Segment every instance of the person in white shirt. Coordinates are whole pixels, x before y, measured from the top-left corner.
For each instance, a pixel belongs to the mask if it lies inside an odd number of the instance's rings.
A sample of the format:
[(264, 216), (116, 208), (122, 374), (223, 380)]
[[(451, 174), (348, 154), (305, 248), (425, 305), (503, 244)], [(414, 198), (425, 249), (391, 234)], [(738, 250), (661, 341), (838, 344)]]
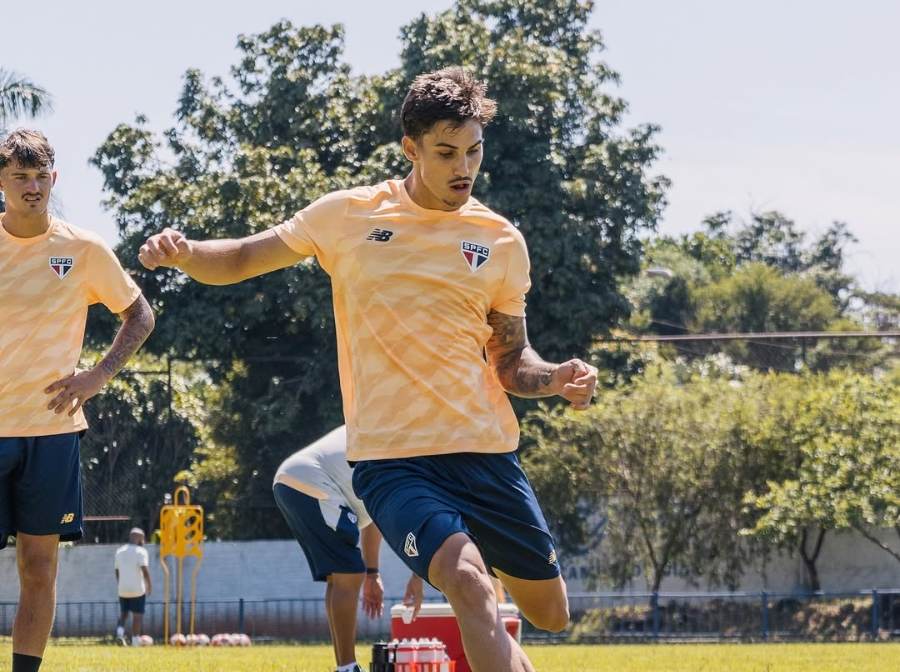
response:
[[(363, 610), (371, 619), (381, 616), (383, 609), (383, 588), (378, 566), (381, 534), (352, 488), (352, 469), (347, 460), (347, 443), (346, 426), (341, 426), (288, 457), (278, 468), (273, 485), (275, 500), (306, 556), (314, 581), (326, 582), (326, 610), (331, 632), (338, 672), (362, 672), (355, 659), (357, 605), (362, 591)], [(404, 602), (413, 608), (416, 615), (423, 600), (423, 581), (413, 573), (408, 585)]]
[(115, 569), (120, 607), (120, 614), (115, 635), (123, 644), (128, 642), (125, 638), (125, 626), (129, 611), (132, 615), (132, 645), (139, 645), (139, 639), (142, 634), (142, 624), (146, 598), (151, 593), (152, 587), (149, 571), (149, 558), (147, 550), (143, 547), (145, 536), (141, 528), (133, 528), (129, 534), (129, 543), (120, 547), (115, 555)]

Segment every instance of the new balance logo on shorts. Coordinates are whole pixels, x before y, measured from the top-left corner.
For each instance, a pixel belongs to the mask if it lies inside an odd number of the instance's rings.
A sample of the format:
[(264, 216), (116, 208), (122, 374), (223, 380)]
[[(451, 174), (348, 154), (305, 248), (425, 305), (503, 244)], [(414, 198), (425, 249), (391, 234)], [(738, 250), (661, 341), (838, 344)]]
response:
[(60, 524), (68, 524), (73, 522), (74, 520), (75, 514), (73, 513), (68, 513), (64, 515), (63, 515), (61, 519)]
[(389, 242), (394, 232), (390, 230), (375, 228), (369, 234), (365, 240), (371, 241), (382, 242)]
[(419, 555), (417, 548), (416, 542), (416, 538), (412, 532), (407, 535), (404, 547), (404, 551), (407, 556), (412, 557), (418, 557)]
[(548, 564), (553, 565), (557, 563), (557, 553), (555, 549), (552, 549), (549, 555), (548, 560)]

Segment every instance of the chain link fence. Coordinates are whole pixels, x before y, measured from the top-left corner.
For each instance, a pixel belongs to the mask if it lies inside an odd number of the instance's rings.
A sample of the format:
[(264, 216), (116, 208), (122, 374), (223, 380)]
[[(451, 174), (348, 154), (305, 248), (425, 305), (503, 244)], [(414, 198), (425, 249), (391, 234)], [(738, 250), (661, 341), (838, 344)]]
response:
[[(605, 642), (682, 641), (879, 641), (900, 638), (900, 589), (876, 589), (858, 592), (786, 593), (647, 593), (623, 595), (592, 593), (570, 594), (571, 626), (561, 634), (545, 633), (523, 622), (523, 637), (526, 641), (594, 643)], [(197, 602), (194, 632), (207, 634), (244, 632), (256, 641), (324, 642), (330, 639), (324, 599), (246, 600), (240, 599)], [(59, 602), (52, 636), (56, 638), (111, 638), (120, 611), (117, 601)], [(370, 642), (390, 635), (389, 605), (401, 602), (400, 597), (386, 598), (384, 615), (374, 621), (359, 612), (357, 637)], [(143, 630), (158, 640), (163, 634), (164, 603), (148, 601)], [(16, 609), (15, 602), (0, 603), (0, 631), (10, 632)], [(182, 615), (182, 631), (189, 631), (190, 610), (185, 606)], [(175, 632), (176, 614), (174, 605), (170, 605), (170, 631)]]

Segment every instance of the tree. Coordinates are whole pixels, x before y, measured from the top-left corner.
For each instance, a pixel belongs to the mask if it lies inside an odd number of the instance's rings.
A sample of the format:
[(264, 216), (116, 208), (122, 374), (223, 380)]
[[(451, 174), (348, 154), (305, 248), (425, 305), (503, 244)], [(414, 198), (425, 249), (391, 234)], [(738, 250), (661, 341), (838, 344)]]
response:
[[(451, 63), (464, 65), (485, 79), (502, 110), (487, 136), (490, 147), (477, 196), (520, 225), (530, 243), (533, 271), (529, 320), (536, 344), (548, 358), (564, 359), (587, 348), (594, 334), (614, 324), (629, 308), (615, 281), (639, 269), (640, 232), (653, 228), (663, 201), (664, 179), (646, 174), (658, 153), (653, 126), (621, 130), (624, 102), (605, 91), (618, 77), (598, 60), (601, 36), (586, 29), (591, 2), (499, 2), (463, 0), (441, 15), (419, 17), (402, 30), (402, 66), (379, 77), (354, 77), (341, 58), (344, 31), (339, 27), (295, 27), (285, 20), (259, 35), (241, 36), (230, 80), (187, 72), (175, 124), (160, 141), (147, 130), (145, 119), (116, 127), (92, 159), (103, 175), (108, 207), (115, 212), (121, 240), (118, 253), (133, 268), (139, 246), (147, 236), (169, 225), (195, 238), (242, 236), (271, 227), (325, 192), (404, 174), (395, 115), (407, 86), (416, 75)], [(271, 478), (278, 461), (342, 421), (329, 281), (312, 263), (303, 265), (225, 289), (186, 282), (179, 273), (135, 271), (159, 314), (158, 327), (147, 347), (157, 353), (207, 360), (214, 381), (232, 380), (231, 390), (221, 396), (213, 438), (232, 451), (237, 471), (234, 499), (247, 505), (233, 517), (230, 535), (282, 533), (281, 523), (260, 519), (251, 507), (271, 505)]]
[[(589, 550), (599, 556), (602, 575), (621, 588), (643, 573), (649, 590), (658, 591), (665, 576), (677, 568), (687, 580), (734, 585), (753, 549), (735, 542), (742, 524), (741, 503), (745, 491), (763, 479), (766, 467), (758, 454), (745, 450), (745, 436), (757, 418), (758, 378), (737, 387), (712, 367), (702, 376), (699, 369), (681, 369), (659, 361), (630, 386), (605, 393), (593, 408), (581, 414), (543, 410), (526, 427), (536, 446), (527, 453), (524, 462), (549, 513), (549, 519), (584, 533), (591, 521), (584, 515), (579, 522), (577, 507), (599, 512), (606, 520), (601, 543)], [(586, 542), (570, 529), (562, 530), (561, 545), (571, 550), (573, 541)], [(556, 511), (563, 502), (563, 516)]]
[[(701, 333), (718, 332), (823, 331), (839, 316), (829, 295), (819, 288), (811, 278), (781, 274), (775, 268), (759, 263), (751, 263), (740, 267), (732, 276), (695, 290), (693, 299), (696, 306), (694, 318), (695, 331)], [(738, 361), (760, 369), (794, 371), (800, 364), (793, 349), (773, 352), (771, 347), (753, 342), (739, 342), (729, 346), (726, 351)]]
[[(174, 365), (170, 370), (164, 362), (142, 353), (132, 360), (129, 368), (118, 375), (85, 407), (91, 428), (82, 441), (81, 456), (83, 470), (86, 512), (90, 515), (128, 515), (134, 523), (152, 531), (158, 524), (159, 510), (164, 494), (173, 490), (175, 474), (190, 467), (195, 449), (200, 445), (206, 413), (203, 402), (210, 381), (197, 366)], [(99, 359), (98, 353), (89, 353), (88, 359)]]
[[(778, 445), (785, 454), (786, 474), (770, 480), (763, 490), (748, 493), (746, 500), (750, 508), (758, 514), (758, 520), (744, 534), (768, 536), (780, 541), (800, 538), (801, 555), (807, 568), (810, 589), (820, 590), (815, 561), (825, 535), (829, 530), (854, 529), (900, 562), (900, 552), (874, 535), (871, 528), (884, 527), (900, 530), (900, 390), (895, 380), (885, 377), (880, 379), (847, 371), (832, 371), (827, 375), (799, 378), (791, 399), (782, 397), (765, 425), (761, 426), (759, 438)], [(806, 548), (809, 530), (819, 530), (812, 551)]]
[[(844, 269), (846, 247), (857, 240), (843, 222), (835, 222), (822, 234), (807, 245), (806, 234), (798, 229), (794, 222), (779, 212), (753, 213), (747, 221), (736, 224), (733, 213), (726, 211), (712, 214), (704, 220), (700, 231), (676, 237), (662, 237), (649, 243), (645, 267), (661, 266), (672, 270), (671, 278), (636, 279), (632, 294), (639, 309), (633, 323), (636, 328), (661, 334), (686, 333), (708, 329), (719, 331), (743, 331), (819, 329), (839, 319), (849, 319), (852, 298), (861, 294), (853, 288), (853, 279)], [(804, 293), (812, 303), (810, 308), (792, 316), (779, 312), (779, 304), (794, 302)], [(710, 299), (724, 298), (735, 302), (726, 315), (717, 314), (722, 305), (710, 305)], [(743, 288), (729, 286), (737, 276), (744, 278)], [(827, 299), (832, 305), (830, 310), (824, 305)]]

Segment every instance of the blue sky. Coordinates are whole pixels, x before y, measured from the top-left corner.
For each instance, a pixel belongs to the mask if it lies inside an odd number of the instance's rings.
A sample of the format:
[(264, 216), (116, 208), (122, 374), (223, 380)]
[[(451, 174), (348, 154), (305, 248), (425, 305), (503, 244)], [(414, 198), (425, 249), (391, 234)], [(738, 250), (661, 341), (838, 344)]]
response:
[[(630, 103), (629, 123), (653, 122), (663, 126), (659, 139), (666, 151), (656, 168), (674, 181), (660, 231), (673, 233), (695, 230), (704, 215), (727, 208), (744, 217), (752, 210), (780, 209), (811, 234), (823, 231), (833, 220), (846, 221), (861, 241), (852, 248), (849, 263), (868, 289), (900, 291), (900, 46), (894, 32), (900, 24), (900, 1), (866, 0), (852, 4), (830, 0), (757, 0), (754, 4), (708, 0), (598, 0), (591, 24), (602, 31), (607, 47), (604, 59), (623, 76), (618, 92)], [(55, 111), (31, 124), (44, 130), (57, 150), (60, 179), (57, 191), (64, 217), (115, 242), (116, 234), (111, 215), (101, 209), (101, 177), (86, 161), (115, 125), (143, 112), (158, 131), (170, 126), (185, 69), (196, 66), (208, 75), (225, 74), (235, 59), (236, 35), (264, 30), (281, 17), (299, 24), (342, 22), (346, 27), (346, 58), (358, 73), (380, 72), (398, 63), (399, 27), (421, 11), (432, 12), (449, 7), (449, 0), (399, 1), (332, 0), (327, 3), (263, 0), (226, 6), (207, 2), (122, 3), (105, 0), (83, 3), (48, 0), (39, 4), (4, 7), (0, 39), (0, 66), (28, 75), (55, 95)]]

